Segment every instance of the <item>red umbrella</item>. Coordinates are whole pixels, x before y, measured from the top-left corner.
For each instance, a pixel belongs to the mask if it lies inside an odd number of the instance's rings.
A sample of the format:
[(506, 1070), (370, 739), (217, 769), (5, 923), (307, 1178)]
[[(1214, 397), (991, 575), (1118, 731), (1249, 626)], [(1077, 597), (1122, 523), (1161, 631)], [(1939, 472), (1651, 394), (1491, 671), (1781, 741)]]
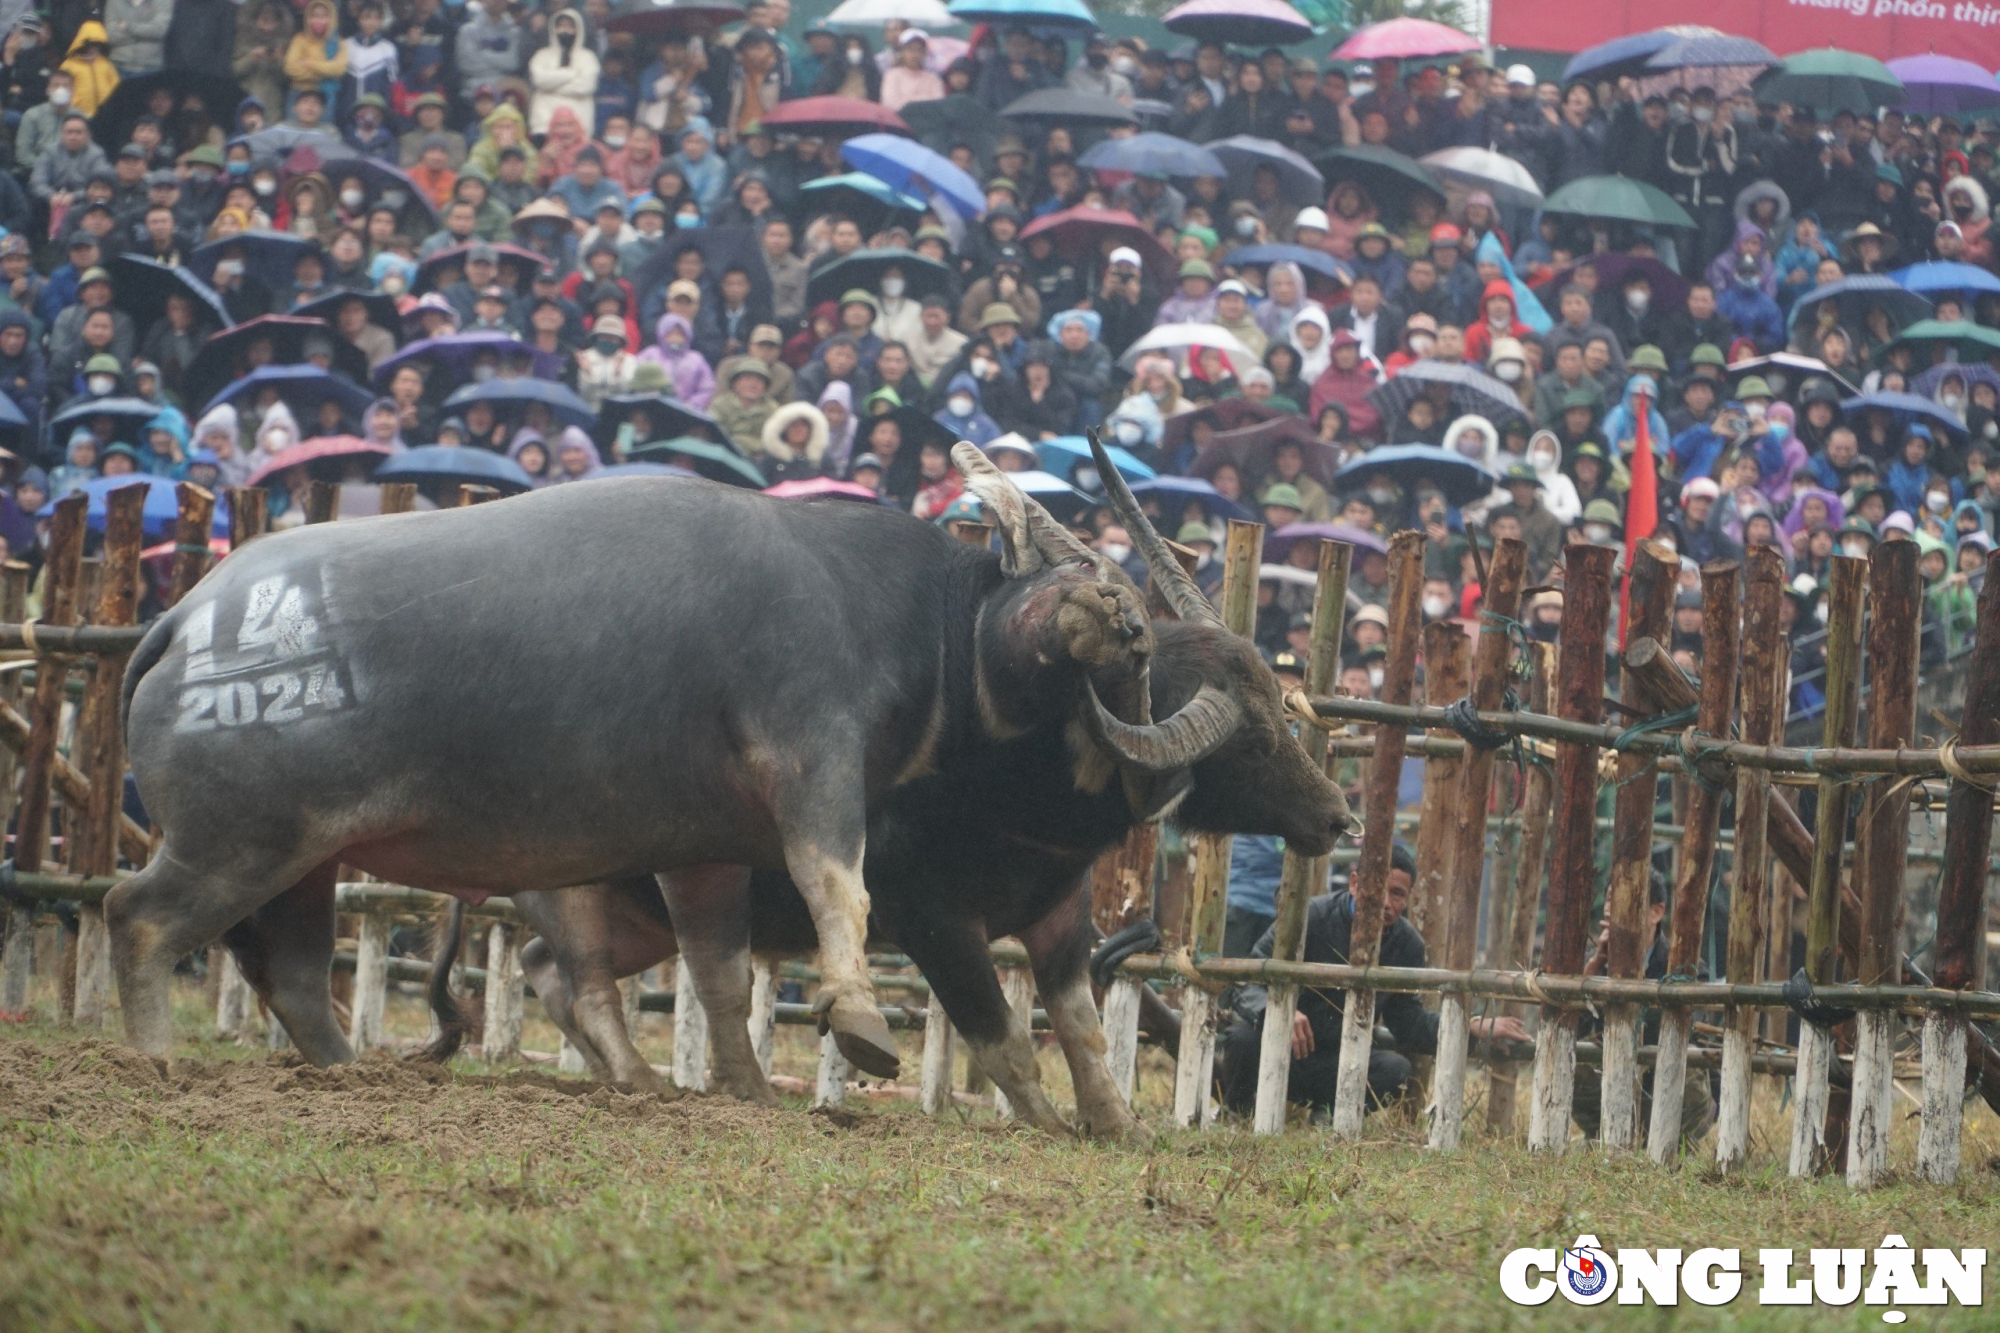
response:
[(393, 452), (392, 447), (348, 435), (310, 437), (277, 453), (249, 475), (245, 485), (257, 485), (288, 468), (318, 460), (362, 456), (386, 456)]
[(1143, 265), (1162, 281), (1172, 281), (1176, 271), (1175, 261), (1165, 248), (1135, 216), (1125, 210), (1077, 206), (1036, 219), (1020, 232), (1021, 242), (1046, 234), (1065, 257), (1100, 259), (1114, 246), (1129, 246), (1139, 252)]
[(783, 102), (760, 118), (766, 130), (781, 129), (803, 134), (827, 134), (856, 135), (882, 129), (908, 135), (913, 132), (901, 117), (885, 106), (860, 99), (840, 96), (813, 96)]
[(868, 488), (855, 482), (820, 477), (808, 479), (784, 481), (766, 489), (763, 493), (778, 498), (808, 498), (824, 496), (875, 503), (879, 501), (877, 494)]
[(1445, 24), (1416, 18), (1402, 17), (1366, 26), (1354, 32), (1330, 57), (1339, 60), (1417, 59), (1471, 52), (1482, 47), (1478, 39)]
[(1246, 483), (1268, 471), (1279, 443), (1296, 443), (1302, 447), (1305, 471), (1329, 489), (1340, 462), (1334, 445), (1319, 440), (1310, 425), (1304, 419), (1290, 415), (1216, 434), (1197, 455), (1188, 473), (1206, 480), (1225, 462), (1236, 465)]

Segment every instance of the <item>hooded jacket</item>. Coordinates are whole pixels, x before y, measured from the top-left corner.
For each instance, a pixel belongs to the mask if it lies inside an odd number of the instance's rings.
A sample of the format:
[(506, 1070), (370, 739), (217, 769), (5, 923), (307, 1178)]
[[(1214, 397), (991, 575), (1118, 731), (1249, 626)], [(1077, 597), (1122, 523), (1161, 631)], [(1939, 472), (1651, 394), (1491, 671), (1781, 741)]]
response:
[(1481, 296), (1478, 320), (1464, 330), (1466, 363), (1483, 366), (1489, 362), (1494, 338), (1500, 335), (1491, 323), (1486, 312), (1487, 303), (1496, 298), (1505, 298), (1509, 303), (1508, 323), (1503, 335), (1519, 339), (1533, 338), (1535, 331), (1520, 319), (1517, 295), (1513, 285), (1502, 277), (1488, 283)]
[(13, 326), (25, 329), (29, 335), (20, 355), (10, 357), (0, 352), (0, 392), (4, 392), (28, 420), (27, 440), (34, 441), (40, 437), (40, 422), (47, 391), (47, 368), (43, 355), (36, 345), (34, 324), (26, 313), (17, 308), (0, 310), (0, 332)]
[[(348, 60), (345, 44), (340, 35), (339, 16), (332, 0), (309, 0), (299, 30), (293, 37), (286, 50), (285, 71), (293, 93), (317, 87), (324, 95), (329, 115), (336, 106), (341, 81), (347, 72)], [(314, 16), (323, 13), (330, 22), (324, 36), (314, 36), (308, 25)]]
[[(546, 487), (551, 484), (556, 467), (554, 452), (540, 432), (531, 427), (524, 426), (515, 435), (508, 447), (507, 456), (528, 471), (534, 487), (538, 489)], [(526, 464), (521, 462), (521, 454), (529, 447), (539, 448), (545, 456), (541, 472), (529, 471)]]
[(70, 108), (88, 117), (109, 98), (120, 82), (119, 70), (106, 55), (93, 60), (85, 58), (82, 53), (84, 46), (95, 44), (109, 50), (109, 38), (105, 25), (92, 19), (80, 25), (60, 68), (71, 75), (74, 81), (74, 93)]
[(1621, 456), (1629, 456), (1636, 448), (1638, 418), (1635, 400), (1643, 381), (1649, 401), (1647, 418), (1650, 444), (1656, 455), (1668, 447), (1670, 436), (1665, 419), (1658, 407), (1660, 390), (1652, 375), (1635, 374), (1628, 379), (1619, 403), (1605, 414), (1601, 427), (1608, 443), (1615, 446)]
[[(961, 372), (952, 377), (947, 386), (946, 405), (934, 413), (934, 419), (955, 434), (956, 438), (969, 441), (978, 446), (985, 446), (1004, 432), (983, 408), (980, 384), (970, 373)], [(955, 415), (950, 409), (949, 398), (961, 393), (970, 394), (974, 404), (972, 412), (964, 416)]]
[[(550, 449), (551, 464), (546, 485), (552, 486), (590, 479), (603, 465), (596, 446), (586, 432), (575, 426), (567, 426)], [(565, 454), (580, 450), (588, 460), (583, 472), (571, 474), (563, 465), (562, 459)]]
[[(1307, 305), (1291, 318), (1288, 327), (1288, 337), (1291, 344), (1299, 353), (1301, 360), (1299, 378), (1307, 385), (1313, 384), (1330, 364), (1331, 322), (1324, 309), (1317, 305)], [(1309, 351), (1302, 346), (1297, 336), (1298, 329), (1305, 324), (1317, 325), (1321, 336), (1314, 348)]]
[(1754, 223), (1745, 218), (1737, 222), (1733, 239), (1729, 247), (1715, 256), (1706, 270), (1706, 278), (1718, 294), (1735, 285), (1737, 265), (1749, 242), (1753, 237), (1762, 244), (1758, 257), (1758, 287), (1767, 295), (1776, 295), (1776, 267), (1770, 238)]
[[(829, 428), (826, 418), (817, 406), (809, 403), (792, 403), (778, 409), (764, 424), (760, 437), (761, 455), (758, 460), (770, 485), (789, 480), (806, 480), (823, 475), (825, 458), (829, 445)], [(785, 433), (801, 419), (809, 424), (810, 432), (802, 449), (785, 442)]]
[[(706, 410), (717, 389), (715, 377), (707, 362), (693, 346), (693, 330), (688, 321), (678, 314), (668, 313), (658, 320), (655, 331), (658, 342), (640, 354), (639, 361), (659, 365), (666, 370), (672, 382), (674, 397), (692, 407)], [(668, 332), (679, 331), (687, 345), (676, 353), (666, 346)]]
[[(590, 43), (587, 22), (579, 9), (566, 6), (553, 10), (548, 21), (548, 43), (528, 59), (527, 76), (534, 91), (530, 104), (530, 125), (535, 134), (545, 134), (557, 106), (569, 106), (583, 126), (595, 125), (595, 98), (600, 77), (600, 62)], [(578, 35), (574, 45), (566, 49), (556, 35), (556, 25), (566, 17), (576, 22)]]
[(1525, 458), (1543, 484), (1542, 504), (1565, 527), (1581, 518), (1583, 505), (1574, 481), (1561, 471), (1562, 455), (1560, 443), (1553, 431), (1540, 430), (1530, 439)]
[[(224, 403), (213, 407), (198, 419), (191, 437), (195, 447), (205, 448), (216, 454), (220, 479), (225, 485), (240, 486), (247, 480), (252, 468), (241, 446), (239, 415), (232, 404)], [(217, 447), (219, 442), (226, 442), (226, 448)]]

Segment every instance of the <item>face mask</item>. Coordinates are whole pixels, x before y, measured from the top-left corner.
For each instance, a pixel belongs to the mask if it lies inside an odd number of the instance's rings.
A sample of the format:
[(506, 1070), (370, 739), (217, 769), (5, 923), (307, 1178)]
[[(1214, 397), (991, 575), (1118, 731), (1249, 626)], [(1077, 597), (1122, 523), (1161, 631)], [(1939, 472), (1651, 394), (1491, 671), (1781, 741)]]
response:
[(627, 136), (620, 134), (607, 134), (602, 141), (608, 146), (615, 150), (622, 149), (627, 142)]
[(1122, 55), (1112, 60), (1111, 64), (1114, 71), (1129, 77), (1138, 70), (1138, 63), (1130, 57)]
[(614, 338), (598, 338), (593, 340), (593, 346), (599, 354), (608, 357), (616, 354), (623, 346), (622, 340)]
[(1422, 610), (1425, 617), (1430, 620), (1436, 620), (1444, 618), (1449, 609), (1449, 603), (1446, 598), (1435, 596), (1422, 598)]
[(475, 365), (472, 370), (472, 378), (476, 381), (483, 382), (492, 379), (495, 373), (495, 368), (489, 365)]
[(1608, 544), (1611, 538), (1612, 532), (1608, 525), (1600, 524), (1586, 524), (1583, 529), (1584, 535), (1587, 541), (1593, 544), (1601, 545)]
[(1950, 502), (1949, 494), (1939, 493), (1931, 493), (1926, 500), (1926, 507), (1931, 513), (1942, 514), (1948, 510)]
[(1483, 458), (1485, 453), (1485, 445), (1482, 439), (1475, 435), (1466, 437), (1459, 440), (1456, 446), (1456, 451), (1465, 458), (1476, 460)]
[(1746, 405), (1746, 413), (1752, 421), (1761, 421), (1766, 417), (1767, 405), (1760, 401), (1754, 401)]
[(1370, 487), (1367, 491), (1368, 498), (1373, 502), (1378, 509), (1393, 504), (1398, 496), (1393, 487)]
[(975, 409), (975, 401), (968, 395), (954, 395), (949, 398), (947, 405), (951, 414), (958, 417), (970, 417)]
[(274, 453), (279, 452), (290, 445), (291, 440), (290, 431), (282, 427), (276, 427), (266, 433), (266, 446), (269, 451)]
[(48, 89), (48, 97), (51, 104), (60, 107), (68, 105), (72, 99), (72, 90), (65, 87)]
[(1826, 604), (1822, 603), (1814, 607), (1813, 617), (1816, 622), (1823, 625), (1828, 621), (1829, 609)]
[(976, 378), (985, 379), (995, 370), (995, 363), (985, 357), (973, 357), (969, 364), (971, 372)]
[(340, 201), (343, 206), (351, 210), (358, 209), (365, 200), (365, 193), (358, 189), (343, 190), (340, 194)]
[(391, 273), (384, 276), (378, 285), (381, 291), (385, 294), (393, 296), (400, 296), (406, 289), (405, 279), (398, 273)]
[(1246, 216), (1236, 219), (1235, 228), (1237, 235), (1244, 237), (1254, 236), (1256, 232), (1256, 220), (1251, 217)]
[(227, 173), (233, 177), (240, 177), (245, 176), (249, 173), (250, 165), (249, 161), (238, 160), (227, 162), (226, 167)]
[(847, 62), (851, 66), (858, 66), (863, 63), (865, 56), (864, 51), (857, 47), (850, 47), (846, 53)]
[(1842, 542), (1841, 550), (1843, 555), (1855, 558), (1867, 558), (1870, 552), (1868, 543), (1861, 541)]
[(253, 191), (260, 196), (269, 197), (275, 195), (277, 187), (275, 180), (264, 178), (253, 181)]
[(1522, 363), (1511, 361), (1503, 361), (1494, 368), (1496, 376), (1505, 383), (1516, 383), (1522, 378), (1525, 368)]
[(1733, 112), (1733, 120), (1739, 126), (1748, 126), (1756, 121), (1756, 111), (1739, 108)]
[(1940, 403), (1955, 414), (1961, 412), (1965, 403), (1964, 395), (1947, 393), (1941, 396)]
[(1650, 304), (1650, 293), (1642, 289), (1634, 289), (1627, 292), (1625, 296), (1625, 301), (1628, 308), (1633, 314), (1643, 314)]
[(899, 277), (887, 277), (882, 280), (881, 287), (883, 296), (890, 299), (896, 299), (902, 297), (906, 289), (906, 283), (904, 279)]
[(1383, 668), (1377, 667), (1370, 667), (1367, 674), (1372, 689), (1379, 690), (1383, 685), (1385, 678), (1385, 672)]
[(100, 375), (89, 377), (88, 386), (91, 392), (97, 396), (109, 395), (115, 388), (117, 382), (114, 377)]
[(686, 213), (678, 216), (676, 220), (677, 228), (682, 230), (697, 229), (703, 227), (703, 222), (698, 213)]
[(1705, 124), (1712, 121), (1714, 117), (1714, 109), (1710, 107), (1695, 107), (1692, 111), (1692, 117), (1697, 124)]
[(1129, 545), (1118, 543), (1105, 544), (1100, 549), (1102, 554), (1113, 563), (1122, 564), (1129, 556), (1132, 550)]
[(204, 167), (195, 167), (190, 172), (190, 180), (197, 186), (210, 186), (216, 179), (216, 174), (213, 169)]
[(1128, 447), (1140, 443), (1144, 433), (1141, 423), (1122, 419), (1115, 427), (1115, 434), (1120, 443)]
[(1670, 103), (1669, 108), (1669, 118), (1676, 123), (1688, 120), (1689, 113), (1686, 106), (1678, 103)]
[(235, 278), (242, 274), (244, 268), (243, 261), (236, 259), (224, 259), (217, 262), (215, 270), (217, 276), (227, 278)]

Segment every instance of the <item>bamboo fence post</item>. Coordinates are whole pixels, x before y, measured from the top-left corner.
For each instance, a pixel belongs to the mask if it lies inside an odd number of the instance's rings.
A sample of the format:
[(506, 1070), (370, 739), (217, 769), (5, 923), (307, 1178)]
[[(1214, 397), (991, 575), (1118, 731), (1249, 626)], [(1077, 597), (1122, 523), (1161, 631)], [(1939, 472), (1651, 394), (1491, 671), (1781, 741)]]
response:
[[(1804, 975), (1813, 986), (1831, 984), (1836, 978), (1841, 919), (1841, 863), (1850, 806), (1852, 776), (1823, 774), (1817, 784), (1815, 844), (1809, 884)], [(1859, 705), (1864, 609), (1870, 574), (1868, 561), (1836, 556), (1831, 565), (1825, 677), (1826, 696), (1822, 742), (1826, 748), (1845, 747), (1853, 743)], [(1800, 1178), (1819, 1170), (1824, 1146), (1834, 1033), (1802, 1018), (1794, 1087), (1789, 1173)]]
[[(1705, 936), (1716, 842), (1725, 788), (1694, 773), (1682, 843), (1683, 848), (1672, 894), (1668, 976), (1692, 977), (1699, 965)], [(1713, 562), (1703, 568), (1702, 676), (1695, 730), (1708, 736), (1727, 739), (1734, 709), (1741, 625), (1741, 568), (1734, 562)], [(1678, 1154), (1682, 1135), (1681, 1112), (1692, 1017), (1685, 1007), (1669, 1006), (1662, 1011), (1647, 1148), (1653, 1162), (1666, 1165)]]
[(269, 532), (268, 494), (262, 487), (236, 487), (228, 491), (231, 549), (238, 549)]
[[(705, 1091), (707, 1086), (707, 1016), (700, 1002), (689, 964), (683, 954), (676, 957), (674, 991), (672, 1078), (677, 1086), (687, 1091)], [(827, 1048), (822, 1046), (822, 1064)]]
[[(4, 951), (0, 953), (0, 1015), (19, 1016), (27, 1012), (33, 968), (34, 910), (26, 901), (9, 903)], [(30, 570), (24, 562), (9, 560), (0, 571), (0, 618), (11, 624), (25, 622)], [(14, 781), (20, 764), (12, 748), (0, 747), (0, 830), (6, 829), (18, 799)], [(22, 692), (20, 672), (0, 673), (0, 703), (18, 708)]]
[[(100, 654), (94, 659), (76, 721), (76, 748), (91, 786), (90, 798), (80, 810), (70, 809), (64, 821), (73, 843), (72, 869), (87, 876), (113, 875), (118, 864), (118, 824), (124, 790), (125, 761), (120, 703), (126, 654)], [(107, 515), (99, 591), (90, 621), (99, 626), (122, 627), (135, 624), (142, 574), (144, 485), (113, 488), (106, 497)], [(106, 1020), (113, 997), (109, 940), (101, 904), (85, 903), (78, 907), (77, 982), (74, 1020), (79, 1027), (98, 1027)]]
[(561, 1037), (558, 1048), (557, 1069), (560, 1074), (582, 1076), (590, 1073), (589, 1065), (581, 1051), (566, 1034)]
[(487, 935), (487, 977), (484, 992), (484, 1016), (481, 1057), (490, 1062), (517, 1059), (519, 1054), (523, 1020), (525, 980), (521, 965), (521, 930), (506, 922), (496, 921), (489, 925)]
[[(1001, 969), (1002, 986), (1014, 1019), (1032, 1042), (1035, 987), (1032, 973), (1027, 966), (1009, 965)], [(997, 1113), (1008, 1120), (1014, 1118), (1010, 1101), (1002, 1090), (996, 1085), (994, 1093), (994, 1104)], [(933, 995), (929, 1008), (942, 1008)]]
[(754, 1053), (763, 1076), (768, 1080), (771, 1074), (773, 1060), (776, 1008), (776, 972), (769, 957), (753, 956), (751, 1002), (747, 1021)]
[[(364, 912), (358, 915), (357, 945), (349, 1039), (357, 1054), (384, 1045), (390, 923), (386, 913)], [(224, 949), (223, 954), (230, 959), (233, 971), (233, 955)]]
[[(1642, 977), (1651, 934), (1648, 910), (1652, 869), (1653, 827), (1658, 785), (1654, 758), (1629, 752), (1616, 756), (1611, 861), (1604, 913), (1607, 928), (1606, 975), (1625, 978)], [(1630, 1149), (1640, 1142), (1639, 1008), (1623, 1004), (1604, 1007), (1600, 1083), (1600, 1145), (1606, 1151)], [(1648, 539), (1635, 548), (1628, 573), (1626, 643), (1645, 637), (1664, 638), (1669, 632), (1680, 564), (1672, 549)], [(1670, 711), (1637, 672), (1621, 671), (1621, 701), (1639, 716), (1648, 717)]]
[[(1353, 549), (1348, 543), (1320, 541), (1312, 627), (1308, 651), (1306, 687), (1313, 695), (1329, 691), (1337, 678), (1346, 599)], [(1268, 986), (1253, 1115), (1253, 1133), (1281, 1133), (1285, 1123), (1291, 1059), (1290, 1041), (1299, 992), (1295, 983)], [(1324, 886), (1329, 868), (1325, 857), (1304, 857), (1286, 850), (1277, 896), (1272, 957), (1297, 962), (1303, 954), (1306, 915), (1310, 899)], [(1301, 727), (1299, 738), (1313, 762), (1323, 767), (1327, 763), (1328, 734), (1315, 727)]]
[(380, 484), (380, 513), (384, 515), (413, 512), (418, 489), (414, 482), (390, 482)]
[[(1444, 966), (1469, 969), (1477, 945), (1481, 882), (1486, 872), (1486, 812), (1492, 803), (1494, 750), (1466, 746), (1466, 754), (1446, 795), (1447, 811), (1440, 811), (1440, 836), (1451, 845), (1444, 897)], [(1526, 576), (1526, 547), (1512, 537), (1497, 541), (1480, 592), (1480, 636), (1468, 692), (1474, 709), (1500, 709), (1506, 700), (1515, 648), (1505, 623), (1520, 615), (1520, 585)], [(1465, 995), (1445, 995), (1438, 1002), (1438, 1055), (1430, 1076), (1430, 1147), (1441, 1154), (1456, 1151), (1466, 1117), (1466, 1060), (1470, 1054), (1470, 1015)], [(1428, 811), (1418, 837), (1431, 826)]]
[[(1500, 886), (1505, 896), (1500, 914), (1501, 932), (1496, 944), (1499, 966), (1525, 969), (1532, 965), (1537, 921), (1545, 870), (1554, 792), (1553, 766), (1535, 762), (1516, 778), (1522, 785), (1518, 849), (1513, 876)], [(1496, 1130), (1512, 1134), (1516, 1120), (1518, 1093), (1518, 1065), (1510, 1060), (1490, 1066), (1489, 1121)], [(1530, 640), (1526, 647), (1528, 709), (1545, 714), (1553, 707), (1555, 656), (1548, 645)], [(1534, 1017), (1539, 1007), (1509, 1003), (1503, 1011), (1524, 1019)]]
[(924, 1057), (920, 1070), (919, 1100), (922, 1113), (934, 1116), (943, 1114), (953, 1106), (952, 1087), (953, 1057), (953, 1028), (941, 1002), (933, 996), (926, 1010)]
[[(1933, 985), (1950, 989), (1977, 988), (1983, 980), (1985, 914), (1995, 795), (1991, 784), (1954, 776), (1947, 795), (1944, 842), (1933, 954)], [(1964, 1016), (1940, 1010), (1925, 1016), (1922, 1048), (1923, 1072), (1922, 1112), (1917, 1163), (1921, 1178), (1940, 1184), (1953, 1184), (1958, 1176), (1968, 1034)], [(1989, 744), (2000, 739), (2000, 553), (1989, 554), (1976, 614), (1976, 629), (1957, 744)]]
[[(1871, 556), (1871, 622), (1868, 649), (1869, 667), (1868, 744), (1882, 750), (1907, 744), (1914, 737), (1923, 591), (1918, 546), (1909, 540), (1883, 542)], [(1855, 886), (1861, 901), (1857, 983), (1886, 986), (1900, 981), (1904, 878), (1907, 863), (1910, 792), (1906, 780), (1878, 781), (1864, 788), (1855, 838)], [(1887, 1173), (1894, 1106), (1893, 1042), (1899, 1017), (1891, 1010), (1863, 1009), (1857, 1015), (1847, 1176), (1851, 1188), (1872, 1188)]]
[(465, 507), (490, 502), (502, 498), (500, 491), (496, 487), (471, 483), (461, 483), (457, 493), (456, 507)]
[(850, 1066), (838, 1050), (832, 1032), (821, 1035), (814, 1095), (812, 1105), (814, 1109), (838, 1109), (845, 1105), (847, 1094), (847, 1077)]
[[(1772, 744), (1782, 725), (1783, 630), (1779, 619), (1784, 593), (1784, 560), (1776, 547), (1754, 545), (1747, 554), (1739, 694), (1741, 738), (1751, 744)], [(1742, 766), (1736, 773), (1735, 832), (1725, 974), (1729, 982), (1746, 984), (1758, 981), (1771, 884), (1768, 839), (1770, 780), (1766, 771)], [(1739, 1171), (1748, 1159), (1753, 1047), (1758, 1013), (1747, 1007), (1731, 1007), (1725, 1014), (1716, 1151), (1719, 1170)]]
[[(1181, 1127), (1210, 1127), (1216, 1118), (1212, 1088), (1217, 1021), (1217, 995), (1191, 981), (1181, 986), (1182, 1026), (1175, 1080), (1174, 1122)], [(1201, 834), (1193, 836), (1195, 871), (1179, 936), (1197, 959), (1221, 952), (1224, 934), (1227, 881), (1233, 840), (1225, 834)], [(1248, 638), (1254, 630), (1257, 584), (1264, 534), (1263, 525), (1231, 519), (1226, 537), (1224, 581), (1221, 608), (1223, 622), (1230, 632)]]
[[(1433, 758), (1424, 763), (1422, 792), (1413, 850), (1417, 870), (1406, 915), (1425, 941), (1436, 940), (1442, 952), (1449, 924), (1446, 898), (1454, 867), (1456, 821), (1455, 808), (1464, 761), (1462, 754)], [(1461, 626), (1451, 621), (1438, 621), (1423, 627), (1424, 691), (1428, 703), (1447, 705), (1466, 696), (1469, 686), (1470, 641)], [(1448, 728), (1432, 728), (1428, 734), (1443, 737), (1454, 735)]]
[[(1363, 843), (1352, 876), (1354, 907), (1347, 961), (1363, 967), (1378, 962), (1406, 736), (1402, 724), (1380, 725), (1365, 787)], [(1420, 631), (1420, 604), (1424, 542), (1421, 532), (1403, 531), (1392, 536), (1389, 557), (1388, 652), (1381, 698), (1391, 704), (1409, 704), (1413, 693)], [(1335, 1134), (1350, 1141), (1360, 1137), (1365, 1117), (1375, 1014), (1375, 992), (1355, 987), (1345, 997), (1332, 1126)]]
[[(66, 661), (42, 654), (37, 660), (37, 676), (29, 710), (29, 740), (22, 756), (23, 775), (17, 822), (14, 864), (18, 872), (37, 872), (43, 867), (49, 847), (50, 777), (57, 760), (57, 742), (68, 672)], [(74, 494), (56, 502), (45, 560), (42, 623), (58, 626), (76, 625), (87, 498)], [(74, 975), (68, 971), (70, 949), (66, 939), (65, 960), (59, 967), (59, 1014), (65, 1023), (74, 1020)]]
[[(1561, 742), (1556, 745), (1554, 790), (1548, 857), (1548, 905), (1542, 967), (1553, 974), (1574, 975), (1582, 972), (1587, 921), (1594, 888), (1595, 797), (1599, 748), (1578, 742)], [(1557, 688), (1560, 717), (1594, 724), (1602, 719), (1614, 549), (1574, 542), (1565, 551), (1564, 604), (1558, 644)], [(1575, 1008), (1545, 1006), (1536, 1044), (1528, 1147), (1534, 1151), (1562, 1153), (1569, 1137), (1579, 1013)]]
[(177, 605), (206, 573), (211, 564), (212, 554), (210, 546), (215, 498), (214, 493), (184, 480), (176, 485), (178, 511), (175, 532), (175, 545), (166, 600), (166, 606)]
[(337, 483), (313, 479), (308, 485), (308, 492), (304, 508), (306, 523), (310, 525), (336, 521), (339, 516), (340, 489)]

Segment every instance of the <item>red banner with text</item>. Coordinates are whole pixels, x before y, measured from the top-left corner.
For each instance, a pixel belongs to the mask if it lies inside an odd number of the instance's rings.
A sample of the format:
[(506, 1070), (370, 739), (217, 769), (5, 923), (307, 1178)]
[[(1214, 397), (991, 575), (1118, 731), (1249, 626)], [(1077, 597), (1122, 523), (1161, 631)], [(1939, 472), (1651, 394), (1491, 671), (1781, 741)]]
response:
[[(1990, 70), (2000, 69), (2000, 0), (1687, 0), (1669, 7), (1672, 22), (1701, 24), (1758, 40), (1780, 56), (1828, 44), (1886, 60), (1933, 51), (1971, 60)], [(1660, 5), (1627, 0), (1492, 0), (1491, 40), (1498, 46), (1573, 53), (1623, 35), (1657, 28), (1668, 15)]]

